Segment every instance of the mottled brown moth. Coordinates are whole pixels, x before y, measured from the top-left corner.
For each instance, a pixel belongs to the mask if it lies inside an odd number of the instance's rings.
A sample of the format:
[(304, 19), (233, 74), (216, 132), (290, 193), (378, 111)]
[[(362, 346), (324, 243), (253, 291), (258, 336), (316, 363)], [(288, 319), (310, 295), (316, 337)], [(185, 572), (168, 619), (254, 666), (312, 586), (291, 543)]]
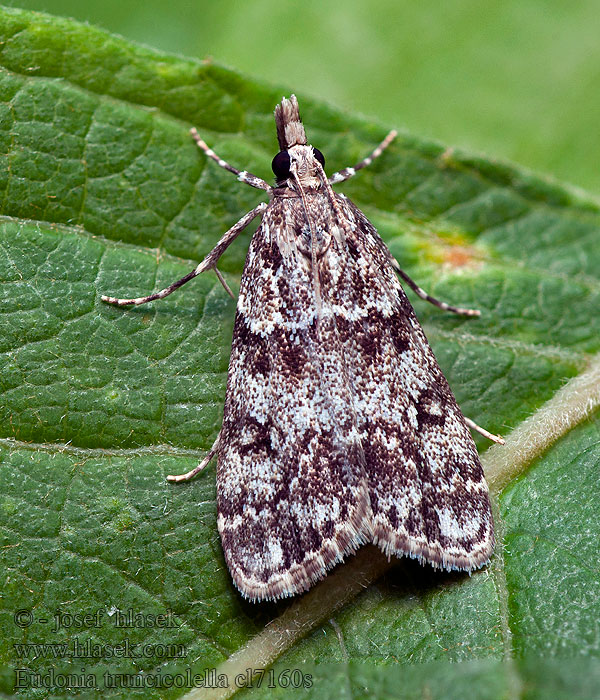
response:
[(334, 193), (331, 185), (348, 179), (379, 156), (397, 135), (392, 131), (366, 159), (327, 178), (322, 153), (308, 144), (294, 95), (278, 104), (274, 112), (280, 150), (272, 161), (276, 187), (220, 159), (192, 129), (192, 136), (207, 156), (248, 184), (265, 191), (269, 197), (238, 221), (194, 270), (162, 291), (133, 300), (102, 296), (103, 301), (118, 305), (136, 305), (163, 298), (202, 272), (213, 269), (230, 295), (230, 290), (217, 268), (218, 257), (257, 215), (263, 218), (251, 241), (238, 295), (222, 428), (210, 452), (195, 470), (169, 480), (184, 481), (198, 473), (216, 453), (218, 525), (225, 557), (234, 582), (243, 595), (252, 600), (275, 599), (303, 592), (361, 545), (372, 541), (389, 556), (407, 555), (438, 568), (472, 571), (488, 562), (494, 546), (493, 522), (486, 482), (469, 427), (500, 441), (463, 416), (398, 280), (397, 274), (422, 298), (443, 309), (468, 316), (479, 316), (479, 311), (454, 307), (427, 296), (400, 268), (371, 223), (346, 196)]

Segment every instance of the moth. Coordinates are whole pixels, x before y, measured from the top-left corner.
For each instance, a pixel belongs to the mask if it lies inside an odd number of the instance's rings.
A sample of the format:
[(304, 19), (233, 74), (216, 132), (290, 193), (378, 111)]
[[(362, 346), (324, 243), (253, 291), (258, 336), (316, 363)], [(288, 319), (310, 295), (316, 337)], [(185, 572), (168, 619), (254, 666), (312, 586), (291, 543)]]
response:
[(276, 180), (275, 187), (246, 171), (239, 171), (214, 153), (192, 128), (192, 135), (205, 154), (245, 183), (265, 191), (269, 198), (239, 220), (195, 269), (163, 290), (134, 300), (103, 296), (102, 301), (121, 306), (143, 304), (166, 296), (199, 274), (213, 269), (228, 292), (232, 293), (216, 266), (219, 257), (254, 217), (262, 220), (251, 240), (238, 295), (222, 427), (212, 448), (198, 467), (185, 475), (167, 477), (174, 482), (191, 479), (217, 454), (217, 495), (218, 525), (225, 559), (236, 587), (249, 600), (277, 599), (303, 592), (364, 543), (374, 542), (387, 556), (410, 556), (438, 568), (472, 571), (488, 563), (495, 542), (488, 490), (470, 428), (501, 441), (463, 416), (399, 281), (398, 275), (422, 298), (447, 311), (476, 317), (480, 311), (453, 307), (430, 297), (403, 272), (368, 219), (346, 196), (334, 192), (331, 185), (347, 180), (378, 157), (397, 135), (392, 131), (366, 159), (327, 178), (322, 153), (308, 144), (294, 94), (276, 106), (275, 119), (280, 152), (271, 161)]

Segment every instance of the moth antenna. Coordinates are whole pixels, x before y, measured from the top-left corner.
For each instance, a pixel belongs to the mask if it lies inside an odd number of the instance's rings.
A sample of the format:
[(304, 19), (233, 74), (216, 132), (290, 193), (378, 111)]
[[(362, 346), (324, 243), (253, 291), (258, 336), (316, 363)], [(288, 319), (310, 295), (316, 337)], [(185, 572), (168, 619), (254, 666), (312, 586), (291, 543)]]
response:
[(294, 169), (291, 173), (298, 188), (301, 198), (304, 211), (310, 231), (311, 239), (311, 267), (313, 282), (317, 320), (321, 314), (322, 303), (319, 274), (315, 227), (311, 218), (305, 193), (301, 183)]
[(327, 177), (323, 167), (319, 161), (315, 158), (315, 165), (320, 180), (323, 187), (327, 193), (331, 205), (334, 211), (337, 222), (343, 230), (346, 236), (352, 233), (349, 225), (341, 210), (337, 200), (335, 194)]

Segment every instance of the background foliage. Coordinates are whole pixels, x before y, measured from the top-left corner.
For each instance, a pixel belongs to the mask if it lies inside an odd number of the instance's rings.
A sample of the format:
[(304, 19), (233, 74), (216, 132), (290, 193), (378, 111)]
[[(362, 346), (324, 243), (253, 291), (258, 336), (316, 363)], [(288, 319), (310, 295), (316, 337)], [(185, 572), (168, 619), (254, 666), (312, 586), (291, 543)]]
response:
[(457, 0), (453, 2), (400, 0), (308, 0), (302, 1), (255, 0), (246, 3), (235, 0), (145, 0), (23, 0), (15, 5), (91, 21), (105, 28), (160, 49), (201, 58), (211, 56), (246, 73), (331, 102), (336, 105), (447, 143), (481, 150), (493, 156), (505, 157), (600, 193), (600, 139), (594, 138), (600, 118), (600, 17), (597, 0), (570, 2), (562, 0)]

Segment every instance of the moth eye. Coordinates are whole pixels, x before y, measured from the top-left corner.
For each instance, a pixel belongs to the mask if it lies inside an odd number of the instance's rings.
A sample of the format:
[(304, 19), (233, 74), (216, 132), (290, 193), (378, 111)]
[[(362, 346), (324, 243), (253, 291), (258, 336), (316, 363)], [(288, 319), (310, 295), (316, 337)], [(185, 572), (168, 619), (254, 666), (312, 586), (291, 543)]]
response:
[(290, 174), (290, 157), (288, 151), (281, 151), (272, 159), (272, 169), (278, 181), (284, 180), (288, 178)]
[(320, 162), (324, 169), (325, 163), (325, 159), (321, 151), (316, 148), (313, 147), (313, 150), (315, 158)]

